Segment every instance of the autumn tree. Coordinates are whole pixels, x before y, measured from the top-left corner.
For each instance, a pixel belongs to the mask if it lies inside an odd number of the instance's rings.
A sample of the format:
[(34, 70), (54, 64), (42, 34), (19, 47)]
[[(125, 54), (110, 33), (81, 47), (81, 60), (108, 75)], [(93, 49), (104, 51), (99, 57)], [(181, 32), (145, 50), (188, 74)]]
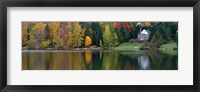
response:
[(73, 32), (72, 23), (70, 22), (65, 23), (67, 24), (66, 27), (67, 32), (67, 36), (65, 37), (67, 37), (65, 41), (67, 49), (69, 47), (73, 47)]
[(68, 32), (68, 40), (66, 46), (69, 47), (73, 47), (73, 33), (72, 32)]
[(64, 39), (62, 35), (63, 35), (63, 29), (61, 28), (60, 27), (56, 34), (54, 34), (54, 36), (55, 48), (58, 49), (63, 46), (64, 46)]
[(84, 32), (79, 24), (75, 24), (75, 27), (73, 33), (73, 47), (78, 47), (78, 48), (82, 45), (84, 38), (83, 39), (84, 35)]
[(28, 35), (26, 30), (25, 29), (24, 27), (22, 30), (22, 46), (26, 46), (27, 44), (27, 37)]
[(45, 34), (44, 30), (46, 26), (46, 24), (44, 24), (40, 22), (41, 23), (37, 23), (32, 29), (31, 33), (29, 34), (31, 34), (30, 37), (32, 47), (37, 49), (42, 48), (44, 47), (42, 43), (45, 38)]
[(123, 24), (123, 27), (125, 27), (127, 32), (129, 33), (131, 29), (131, 27), (128, 22), (122, 22), (121, 25), (122, 23), (121, 28)]
[(66, 46), (67, 46), (68, 41), (69, 39), (68, 32), (67, 23), (63, 22), (59, 24), (61, 25), (60, 26), (56, 34), (53, 35), (55, 35), (54, 38), (55, 45), (57, 49), (64, 48)]
[[(121, 22), (116, 22), (114, 26), (115, 29), (117, 36), (118, 34), (119, 40), (120, 43), (125, 42), (127, 42), (130, 38), (130, 34), (129, 34), (131, 30), (131, 27), (128, 22), (124, 22), (120, 23)], [(116, 31), (116, 30), (118, 30), (120, 31)]]
[[(79, 24), (83, 30), (84, 32), (84, 38), (83, 42), (86, 42), (86, 37), (89, 36), (87, 37), (92, 38), (92, 34), (91, 23), (87, 22), (79, 22)], [(87, 47), (86, 44), (82, 44), (86, 47)]]
[(109, 29), (111, 34), (110, 38), (112, 42), (110, 43), (113, 45), (115, 45), (115, 41), (114, 34), (115, 32), (114, 27), (114, 23), (113, 22), (109, 22), (108, 25), (109, 25)]
[(92, 43), (92, 39), (88, 36), (86, 36), (85, 41), (85, 47), (87, 47), (91, 45)]
[(112, 45), (111, 32), (110, 33), (109, 25), (105, 25), (105, 27), (103, 33), (103, 42), (105, 47), (110, 47)]
[(55, 46), (55, 42), (56, 44), (55, 40), (56, 42), (55, 37), (57, 37), (58, 34), (57, 34), (60, 27), (60, 22), (51, 22), (53, 23), (49, 23), (49, 27), (51, 39), (51, 43), (53, 46), (54, 48)]

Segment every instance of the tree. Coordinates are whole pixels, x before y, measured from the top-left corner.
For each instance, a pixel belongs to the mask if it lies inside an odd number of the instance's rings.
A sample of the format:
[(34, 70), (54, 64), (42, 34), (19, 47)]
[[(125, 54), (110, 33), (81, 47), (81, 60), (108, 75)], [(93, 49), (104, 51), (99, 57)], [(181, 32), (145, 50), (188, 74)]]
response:
[(151, 24), (151, 22), (143, 22), (144, 26), (150, 26)]
[(53, 47), (55, 47), (55, 38), (57, 35), (57, 33), (60, 27), (60, 22), (51, 22), (53, 23), (49, 23), (49, 27), (51, 39), (51, 44), (52, 42)]
[(32, 45), (33, 45), (34, 48), (38, 49), (42, 47), (42, 42), (44, 38), (44, 32), (41, 30), (36, 30), (33, 35), (33, 40), (34, 40)]
[(22, 46), (26, 46), (27, 44), (27, 35), (28, 35), (26, 30), (24, 28), (22, 31)]
[(177, 30), (178, 30), (178, 22), (169, 22), (165, 23), (167, 26), (171, 35), (170, 35), (172, 39), (175, 39)]
[[(125, 27), (127, 32), (129, 33), (131, 29), (131, 28), (128, 22), (122, 22), (121, 24)], [(121, 27), (122, 27), (122, 26), (121, 25)]]
[(50, 38), (50, 32), (48, 24), (47, 24), (45, 28), (45, 40), (49, 40)]
[(105, 47), (110, 47), (112, 44), (111, 33), (109, 27), (109, 25), (106, 25), (104, 29), (103, 36), (103, 42)]
[[(80, 25), (84, 32), (84, 37), (82, 38), (84, 38), (83, 42), (85, 42), (87, 36), (90, 36), (88, 37), (92, 38), (92, 34), (91, 23), (87, 22), (79, 22)], [(84, 43), (83, 45), (86, 47)]]
[(42, 41), (42, 45), (44, 48), (48, 47), (51, 42), (50, 40), (44, 40), (46, 41)]
[(114, 28), (118, 30), (120, 30), (121, 26), (121, 23), (119, 22), (115, 22), (114, 24)]
[(63, 47), (65, 42), (64, 41), (64, 33), (62, 28), (61, 28), (56, 32), (58, 33), (54, 34), (54, 35), (55, 48), (57, 49), (61, 47)]
[(90, 37), (88, 36), (86, 36), (85, 41), (85, 47), (87, 47), (91, 45), (92, 43), (92, 41)]
[(45, 41), (45, 34), (44, 29), (45, 31), (46, 24), (45, 24), (41, 22), (40, 23), (36, 23), (36, 25), (31, 29), (30, 33), (30, 37), (29, 44), (31, 48), (40, 49), (45, 48), (43, 43), (45, 43), (42, 41)]
[(78, 47), (79, 48), (83, 42), (84, 38), (83, 39), (84, 35), (84, 32), (79, 24), (75, 24), (75, 27), (73, 33), (73, 47)]
[(111, 44), (114, 45), (115, 45), (115, 41), (114, 34), (115, 30), (114, 29), (114, 23), (113, 22), (109, 22), (108, 25), (109, 25), (109, 29), (111, 34), (110, 38), (111, 40)]
[(149, 37), (149, 41), (148, 39), (149, 43), (152, 39), (154, 34), (155, 34), (157, 26), (157, 22), (151, 22), (151, 27), (149, 29), (150, 33), (151, 32)]
[(68, 32), (66, 23), (65, 22), (61, 22), (63, 23), (60, 23), (60, 26), (58, 30), (57, 29), (57, 33), (54, 34), (54, 40), (56, 49), (60, 48), (64, 48), (64, 46), (67, 46), (67, 42), (69, 38), (68, 36)]
[(158, 47), (165, 42), (165, 41), (162, 36), (160, 32), (161, 31), (156, 31), (152, 38), (152, 39), (150, 43), (150, 47), (153, 48), (157, 48)]
[(174, 40), (177, 44), (178, 46), (178, 32), (177, 30)]
[(92, 41), (94, 45), (99, 46), (100, 46), (100, 41), (102, 40), (103, 41), (102, 33), (102, 29), (99, 23), (97, 22), (93, 22), (91, 23), (92, 35)]
[(115, 27), (115, 31), (117, 35), (118, 39), (118, 40), (121, 44), (123, 41), (123, 37), (121, 31), (116, 29)]
[(68, 32), (68, 40), (66, 46), (69, 47), (73, 47), (73, 33), (72, 32)]
[(116, 42), (120, 42), (118, 40), (118, 36), (116, 32), (114, 32), (114, 38)]
[(164, 40), (169, 41), (170, 39), (170, 33), (168, 29), (167, 31), (167, 28), (165, 24), (166, 23), (161, 23), (161, 24), (157, 26), (157, 31), (160, 31), (160, 33), (162, 36)]
[(84, 34), (85, 38), (87, 36), (89, 36), (91, 39), (92, 35), (91, 23), (87, 22), (81, 22), (79, 23), (81, 27), (85, 32)]
[(121, 31), (123, 39), (123, 42), (127, 42), (129, 40), (129, 36), (130, 36), (125, 27), (126, 26), (121, 25), (120, 31)]
[(131, 26), (130, 33), (130, 38), (136, 39), (138, 34), (136, 32), (136, 24), (131, 22), (130, 23), (130, 28)]
[(152, 43), (154, 47), (158, 47), (162, 44), (170, 41), (171, 40), (170, 35), (169, 29), (168, 31), (167, 29), (167, 25), (165, 23), (161, 22), (162, 23), (157, 23), (154, 29), (155, 31), (155, 33), (154, 33), (152, 38), (150, 42), (151, 45)]

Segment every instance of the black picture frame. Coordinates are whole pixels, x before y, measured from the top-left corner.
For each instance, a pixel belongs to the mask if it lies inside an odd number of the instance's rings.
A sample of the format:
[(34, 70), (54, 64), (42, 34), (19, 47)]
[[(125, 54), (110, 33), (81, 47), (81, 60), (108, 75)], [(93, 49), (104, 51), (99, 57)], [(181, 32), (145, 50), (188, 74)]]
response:
[[(199, 72), (199, 51), (198, 46), (200, 46), (199, 38), (200, 32), (199, 33), (200, 27), (200, 4), (199, 0), (1, 0), (0, 3), (0, 54), (1, 52), (0, 59), (0, 87), (2, 92), (26, 92), (45, 91), (49, 92), (54, 91), (104, 91), (114, 91), (147, 92), (198, 92), (200, 91), (199, 82), (200, 73)], [(193, 49), (193, 67), (194, 65), (193, 72), (193, 84), (195, 85), (117, 85), (119, 86), (113, 85), (86, 85), (88, 86), (78, 85), (77, 86), (69, 85), (64, 86), (58, 85), (54, 85), (50, 86), (46, 85), (38, 86), (40, 85), (7, 85), (7, 7), (69, 7), (67, 6), (74, 7), (89, 7), (87, 6), (96, 7), (149, 7), (193, 7), (193, 40), (194, 38), (193, 43), (194, 48)]]

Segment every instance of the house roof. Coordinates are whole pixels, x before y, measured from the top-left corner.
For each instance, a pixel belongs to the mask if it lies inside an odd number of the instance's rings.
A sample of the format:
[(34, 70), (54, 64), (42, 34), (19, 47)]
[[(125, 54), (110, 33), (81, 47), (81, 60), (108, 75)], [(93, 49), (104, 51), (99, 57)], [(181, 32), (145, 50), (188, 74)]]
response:
[(147, 30), (144, 29), (140, 34), (148, 34)]

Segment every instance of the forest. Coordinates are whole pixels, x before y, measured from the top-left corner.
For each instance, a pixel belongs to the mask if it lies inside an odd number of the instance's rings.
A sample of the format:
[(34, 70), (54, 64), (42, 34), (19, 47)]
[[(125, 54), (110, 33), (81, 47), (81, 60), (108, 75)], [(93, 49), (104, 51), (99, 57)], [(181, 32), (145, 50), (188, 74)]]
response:
[(22, 50), (178, 50), (178, 22), (33, 22), (22, 22)]

